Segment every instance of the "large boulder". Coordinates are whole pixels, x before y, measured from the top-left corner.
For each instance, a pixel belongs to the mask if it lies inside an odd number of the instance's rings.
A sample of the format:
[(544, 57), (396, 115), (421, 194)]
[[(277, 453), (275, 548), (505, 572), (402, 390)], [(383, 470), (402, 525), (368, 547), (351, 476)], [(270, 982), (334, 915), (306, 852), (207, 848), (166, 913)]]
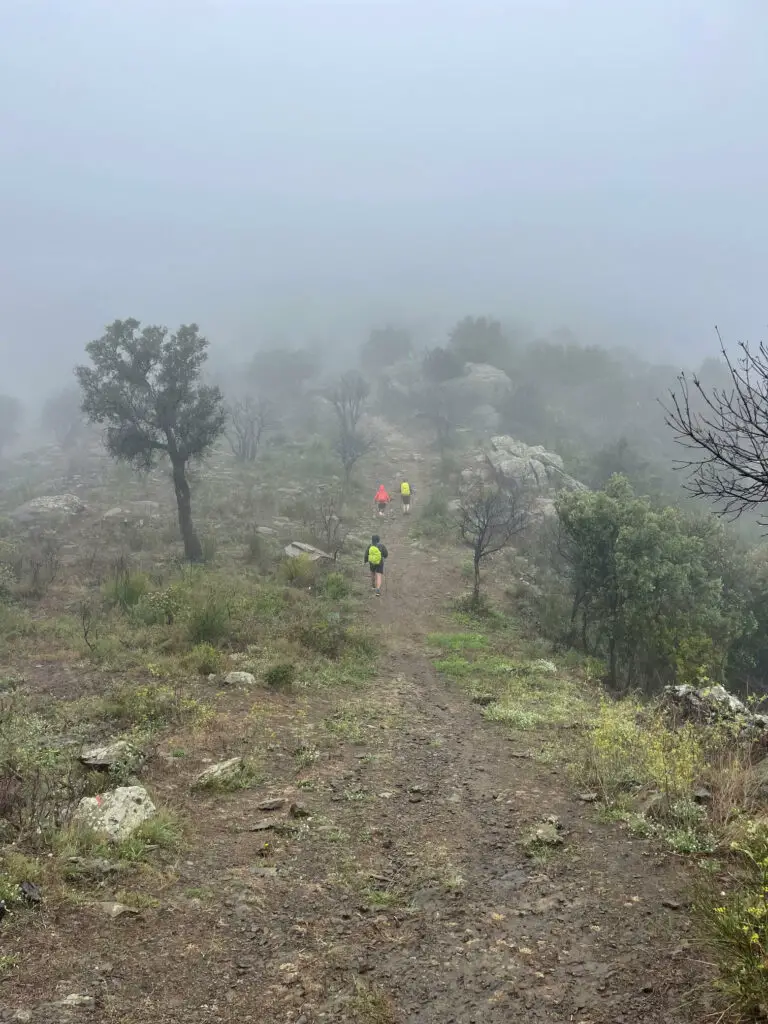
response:
[(245, 766), (242, 757), (234, 757), (206, 768), (197, 776), (193, 783), (193, 788), (197, 789), (229, 785), (235, 782), (245, 772)]
[(79, 759), (84, 766), (100, 770), (109, 770), (121, 765), (130, 766), (139, 759), (139, 753), (133, 745), (124, 740), (118, 740), (109, 744), (92, 748), (83, 752)]
[(290, 558), (295, 558), (303, 556), (313, 561), (326, 560), (333, 561), (332, 556), (313, 546), (302, 542), (294, 541), (284, 548), (285, 555)]
[(49, 495), (32, 499), (19, 506), (10, 513), (10, 517), (18, 523), (23, 524), (30, 524), (57, 521), (70, 518), (85, 511), (86, 507), (82, 501), (73, 494), (62, 494), (60, 495)]
[(113, 841), (120, 841), (128, 838), (143, 824), (155, 816), (157, 812), (146, 789), (140, 786), (128, 786), (81, 800), (73, 817), (74, 822), (103, 835)]
[(663, 694), (663, 702), (667, 709), (686, 720), (694, 721), (703, 724), (712, 724), (723, 721), (732, 722), (742, 729), (758, 733), (765, 733), (768, 729), (768, 716), (751, 711), (740, 699), (720, 685), (697, 687), (684, 684), (665, 687)]
[(467, 416), (462, 414), (461, 418), (466, 418), (471, 410), (484, 406), (498, 407), (511, 395), (513, 387), (512, 382), (505, 372), (489, 364), (467, 363), (464, 375), (445, 382), (442, 387), (449, 400), (456, 403), (456, 407), (461, 415), (465, 409)]
[(485, 460), (495, 481), (503, 486), (525, 486), (541, 491), (552, 489), (586, 490), (586, 486), (565, 473), (562, 458), (555, 453), (547, 451), (543, 446), (530, 446), (505, 435), (492, 437), (490, 444), (490, 451), (486, 453)]

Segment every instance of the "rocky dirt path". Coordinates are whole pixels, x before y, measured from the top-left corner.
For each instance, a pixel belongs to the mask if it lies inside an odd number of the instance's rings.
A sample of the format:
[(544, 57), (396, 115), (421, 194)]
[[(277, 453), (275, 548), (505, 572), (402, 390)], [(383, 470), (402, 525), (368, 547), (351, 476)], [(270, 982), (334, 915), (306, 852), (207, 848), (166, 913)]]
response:
[[(338, 1022), (460, 1024), (522, 1021), (671, 1024), (703, 1019), (691, 1000), (700, 970), (687, 948), (684, 877), (676, 860), (598, 820), (558, 769), (534, 759), (542, 740), (532, 733), (515, 734), (483, 720), (480, 709), (435, 674), (425, 639), (431, 631), (456, 631), (446, 600), (461, 589), (456, 570), (407, 542), (407, 522), (393, 511), (384, 524), (371, 520), (390, 548), (388, 593), (379, 600), (367, 594), (366, 613), (386, 646), (375, 685), (342, 696), (331, 693), (297, 707), (290, 696), (274, 698), (267, 717), (270, 741), (269, 776), (258, 789), (218, 797), (191, 797), (186, 780), (160, 768), (149, 785), (191, 816), (191, 846), (166, 880), (153, 882), (160, 905), (113, 921), (86, 905), (42, 914), (29, 937), (29, 957), (0, 989), (1, 1018), (50, 1022), (89, 1019), (134, 1024), (146, 1022)], [(543, 860), (531, 860), (519, 844), (528, 829), (551, 814), (562, 822), (564, 845)], [(75, 1009), (41, 1007), (75, 992), (93, 1001)], [(312, 745), (321, 724), (336, 737), (332, 746)], [(258, 807), (269, 796), (287, 801), (275, 812)]]

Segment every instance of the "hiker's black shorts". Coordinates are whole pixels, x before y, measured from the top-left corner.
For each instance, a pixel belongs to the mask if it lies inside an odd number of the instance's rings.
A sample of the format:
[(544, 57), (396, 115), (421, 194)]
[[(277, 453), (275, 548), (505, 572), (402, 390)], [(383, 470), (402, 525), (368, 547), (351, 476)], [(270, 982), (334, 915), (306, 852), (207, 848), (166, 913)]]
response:
[(403, 505), (407, 506), (410, 504), (411, 498), (410, 494), (406, 495), (407, 494), (404, 494), (400, 497), (402, 497), (402, 501)]
[(378, 508), (379, 512), (384, 512), (386, 508), (387, 503), (385, 502), (379, 502), (378, 504)]
[(369, 567), (372, 574), (377, 574), (375, 573), (384, 574), (384, 559), (377, 565), (369, 563)]

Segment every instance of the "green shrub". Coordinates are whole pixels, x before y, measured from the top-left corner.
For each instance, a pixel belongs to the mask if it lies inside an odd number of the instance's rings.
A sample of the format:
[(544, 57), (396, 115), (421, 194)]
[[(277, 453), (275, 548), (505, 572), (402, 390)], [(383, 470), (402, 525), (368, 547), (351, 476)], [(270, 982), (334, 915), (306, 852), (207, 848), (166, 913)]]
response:
[(221, 595), (214, 591), (210, 591), (194, 603), (190, 609), (187, 624), (187, 635), (192, 644), (219, 644), (229, 636), (231, 629), (231, 609), (227, 600)]
[(316, 618), (299, 629), (299, 641), (307, 648), (333, 660), (340, 658), (344, 650), (347, 639), (347, 632), (339, 617), (329, 617), (324, 619)]
[(319, 569), (317, 563), (304, 553), (298, 556), (286, 558), (280, 565), (280, 576), (282, 580), (292, 586), (307, 589), (315, 585), (317, 581)]
[(671, 728), (660, 712), (631, 699), (616, 701), (603, 699), (585, 740), (583, 772), (586, 783), (595, 788), (608, 800), (633, 788), (652, 788), (664, 794), (668, 804), (687, 799), (706, 771), (705, 754), (699, 732), (689, 723)]
[(204, 563), (210, 564), (215, 561), (217, 550), (217, 538), (212, 534), (206, 534), (201, 539), (202, 554)]
[(718, 986), (733, 1009), (748, 1018), (762, 1017), (768, 1000), (768, 822), (748, 822), (739, 839), (732, 844), (732, 850), (739, 863), (728, 894), (723, 893), (721, 880), (714, 878), (702, 887), (695, 907), (704, 940), (718, 969)]
[(150, 685), (137, 686), (124, 685), (115, 688), (106, 698), (104, 707), (106, 716), (124, 727), (134, 727), (144, 730), (151, 730), (170, 724), (188, 723), (192, 725), (204, 725), (213, 715), (212, 708), (193, 698), (188, 697), (179, 690), (166, 685)]
[(4, 563), (0, 563), (0, 602), (7, 602), (12, 600), (17, 582), (16, 576), (11, 566)]
[(189, 658), (190, 663), (194, 669), (199, 675), (206, 676), (218, 673), (221, 669), (222, 661), (222, 657), (221, 652), (210, 643), (204, 642), (195, 646), (190, 653)]
[(257, 530), (253, 530), (247, 537), (245, 543), (245, 560), (247, 564), (252, 565), (260, 569), (265, 570), (268, 568), (271, 561), (271, 554), (269, 544), (261, 534)]
[(292, 684), (296, 675), (296, 666), (292, 663), (280, 663), (269, 668), (265, 673), (264, 678), (267, 685), (272, 688), (279, 689), (289, 688)]
[(324, 590), (326, 595), (333, 600), (340, 600), (349, 595), (349, 586), (347, 581), (343, 574), (339, 572), (332, 572), (324, 579)]
[(132, 616), (136, 621), (148, 626), (164, 624), (170, 625), (179, 617), (184, 605), (183, 596), (178, 585), (173, 585), (161, 591), (151, 591), (143, 594), (132, 610)]
[(112, 578), (104, 585), (104, 596), (107, 603), (112, 606), (116, 606), (124, 610), (134, 608), (149, 590), (149, 580), (144, 574), (132, 572), (121, 559), (114, 567)]

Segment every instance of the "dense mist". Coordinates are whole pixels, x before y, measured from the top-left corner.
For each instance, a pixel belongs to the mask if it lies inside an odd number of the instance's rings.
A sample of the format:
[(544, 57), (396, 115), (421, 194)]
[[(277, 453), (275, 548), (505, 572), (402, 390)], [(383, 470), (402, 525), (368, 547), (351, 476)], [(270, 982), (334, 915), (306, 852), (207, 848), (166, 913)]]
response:
[(764, 47), (768, 10), (756, 0), (654, 0), (633, 6), (609, 0), (525, 0), (472, 4), (297, 2), (100, 3), (33, 0), (4, 6), (0, 36), (0, 147), (4, 186), (0, 193), (0, 296), (5, 389), (31, 399), (69, 373), (85, 344), (117, 316), (164, 323), (199, 322), (216, 347), (238, 353), (262, 343), (348, 348), (358, 345), (373, 323), (392, 320), (406, 324), (428, 344), (437, 343), (457, 317), (471, 312), (536, 323), (544, 332), (565, 324), (586, 342), (632, 346), (651, 356), (702, 357), (716, 346), (711, 325), (719, 323), (728, 338), (759, 337), (764, 320), (762, 280), (768, 249), (764, 231), (768, 148), (759, 121), (768, 86)]

